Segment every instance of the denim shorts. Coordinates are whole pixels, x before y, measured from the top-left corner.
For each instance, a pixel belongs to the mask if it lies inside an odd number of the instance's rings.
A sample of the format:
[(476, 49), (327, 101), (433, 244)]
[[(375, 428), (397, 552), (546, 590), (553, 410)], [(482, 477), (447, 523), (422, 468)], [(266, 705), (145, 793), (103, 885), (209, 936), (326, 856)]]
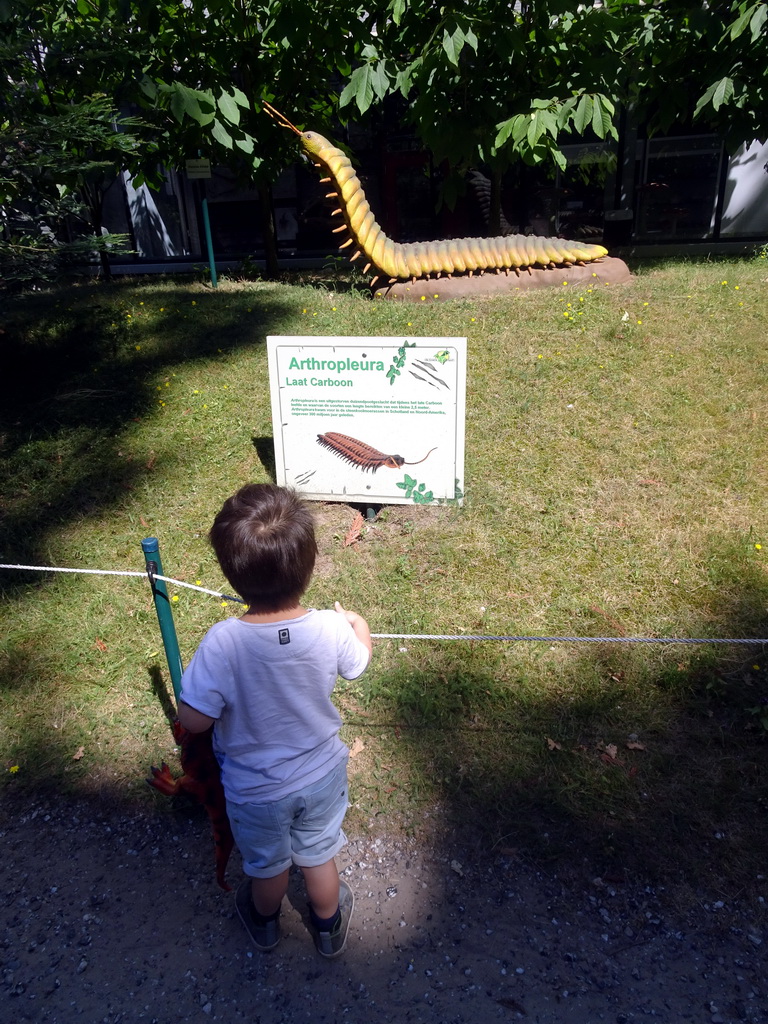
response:
[(300, 867), (316, 867), (332, 859), (347, 842), (341, 827), (348, 805), (347, 762), (346, 758), (323, 778), (303, 789), (271, 803), (259, 804), (235, 804), (227, 801), (227, 811), (235, 840), (243, 860), (243, 869), (246, 875), (258, 878), (270, 878), (281, 873), (293, 863)]

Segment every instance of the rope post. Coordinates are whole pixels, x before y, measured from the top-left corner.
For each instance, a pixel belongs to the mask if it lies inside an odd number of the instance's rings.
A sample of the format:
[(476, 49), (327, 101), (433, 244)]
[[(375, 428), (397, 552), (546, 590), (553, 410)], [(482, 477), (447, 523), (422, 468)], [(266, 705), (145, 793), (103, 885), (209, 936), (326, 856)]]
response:
[(164, 575), (160, 557), (158, 539), (154, 537), (146, 537), (141, 543), (145, 558), (147, 573), (150, 583), (174, 693), (178, 704), (181, 691), (181, 678), (183, 669), (174, 622), (165, 582), (156, 578), (159, 575)]

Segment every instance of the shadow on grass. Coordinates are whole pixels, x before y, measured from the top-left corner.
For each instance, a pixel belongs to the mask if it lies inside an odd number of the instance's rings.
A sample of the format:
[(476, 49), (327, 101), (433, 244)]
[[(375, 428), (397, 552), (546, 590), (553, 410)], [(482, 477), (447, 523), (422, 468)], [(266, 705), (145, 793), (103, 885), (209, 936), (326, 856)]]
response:
[(274, 441), (273, 437), (253, 437), (252, 443), (263, 466), (273, 482), (276, 482), (276, 463)]
[[(147, 379), (198, 359), (224, 358), (235, 348), (261, 346), (267, 333), (278, 332), (290, 311), (273, 291), (192, 291), (187, 287), (147, 282), (145, 293), (133, 281), (27, 294), (8, 301), (4, 313), (0, 369), (5, 383), (0, 422), (2, 449), (2, 517), (0, 541), (4, 561), (24, 563), (39, 561), (50, 529), (114, 504), (144, 475), (144, 467), (120, 458), (121, 439), (134, 422), (155, 410), (156, 398)], [(0, 575), (0, 590), (31, 579), (26, 573), (23, 581), (6, 572)]]
[(174, 699), (172, 695), (172, 688), (169, 690), (159, 666), (153, 665), (149, 669), (150, 686), (162, 709), (171, 730), (176, 717), (177, 711)]
[[(646, 646), (618, 644), (542, 647), (535, 651), (456, 643), (430, 651), (414, 642), (407, 653), (411, 663), (386, 675), (373, 699), (395, 730), (391, 757), (410, 767), (387, 784), (437, 796), (452, 842), (474, 849), (479, 859), (504, 854), (587, 879), (641, 880), (728, 892), (753, 891), (763, 867), (768, 837), (768, 735), (754, 711), (768, 700), (768, 665), (759, 646)], [(722, 579), (718, 607), (709, 609), (691, 636), (765, 637), (768, 582), (761, 566), (732, 563), (730, 580)], [(365, 718), (352, 727), (367, 729)]]

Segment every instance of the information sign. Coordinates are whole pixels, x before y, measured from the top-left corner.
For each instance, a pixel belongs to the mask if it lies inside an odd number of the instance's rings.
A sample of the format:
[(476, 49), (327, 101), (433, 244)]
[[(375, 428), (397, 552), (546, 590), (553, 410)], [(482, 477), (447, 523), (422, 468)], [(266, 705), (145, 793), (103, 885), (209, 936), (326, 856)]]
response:
[(188, 179), (210, 179), (212, 176), (210, 160), (207, 158), (199, 158), (197, 159), (190, 159), (186, 160), (186, 174)]
[(448, 500), (461, 502), (463, 496), (466, 369), (466, 338), (273, 336), (267, 337), (277, 481), (295, 487), (307, 498), (376, 504), (408, 503), (431, 504)]

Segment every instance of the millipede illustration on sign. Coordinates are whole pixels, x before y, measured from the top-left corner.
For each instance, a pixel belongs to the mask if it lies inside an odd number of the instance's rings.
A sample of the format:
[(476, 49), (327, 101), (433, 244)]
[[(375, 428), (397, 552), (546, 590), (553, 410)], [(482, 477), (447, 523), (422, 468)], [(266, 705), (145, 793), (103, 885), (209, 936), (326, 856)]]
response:
[(339, 248), (353, 247), (351, 261), (363, 255), (367, 261), (363, 273), (373, 268), (372, 288), (381, 276), (393, 284), (400, 280), (446, 276), (491, 271), (509, 273), (510, 269), (518, 274), (535, 266), (546, 268), (566, 267), (598, 261), (608, 253), (602, 245), (547, 237), (517, 234), (488, 238), (465, 238), (413, 243), (398, 243), (389, 238), (376, 221), (354, 169), (346, 154), (317, 132), (300, 130), (268, 103), (264, 102), (265, 109), (279, 124), (295, 133), (304, 152), (324, 174), (322, 183), (332, 183), (334, 188), (326, 197), (339, 200), (339, 208), (333, 212), (344, 220), (333, 232), (350, 235)]
[(423, 459), (413, 462), (406, 462), (402, 456), (386, 454), (361, 441), (343, 434), (334, 432), (327, 432), (317, 435), (317, 443), (333, 452), (346, 462), (363, 470), (374, 473), (380, 468), (400, 468), (405, 465), (416, 465), (422, 463), (437, 448), (432, 448)]

